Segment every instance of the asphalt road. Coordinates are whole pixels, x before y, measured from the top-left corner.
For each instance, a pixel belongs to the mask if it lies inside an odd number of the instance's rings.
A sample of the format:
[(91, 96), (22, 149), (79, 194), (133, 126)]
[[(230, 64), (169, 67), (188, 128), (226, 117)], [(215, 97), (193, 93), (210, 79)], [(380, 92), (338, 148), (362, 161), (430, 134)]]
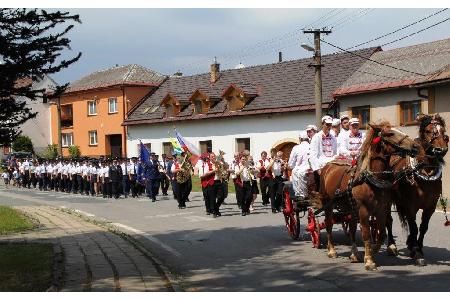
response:
[[(191, 201), (187, 203), (187, 209), (179, 210), (176, 202), (171, 196), (159, 197), (155, 204), (145, 198), (136, 199), (128, 198), (115, 200), (51, 192), (40, 192), (35, 190), (15, 189), (4, 190), (2, 185), (0, 189), (0, 204), (15, 205), (37, 204), (60, 206), (77, 209), (97, 217), (104, 218), (117, 225), (142, 234), (146, 237), (146, 246), (171, 270), (175, 273), (185, 289), (191, 291), (450, 291), (450, 227), (443, 227), (444, 220), (442, 212), (437, 212), (433, 215), (426, 238), (424, 250), (428, 265), (424, 267), (416, 267), (408, 256), (405, 244), (406, 233), (400, 226), (395, 215), (394, 220), (394, 232), (400, 252), (400, 257), (387, 256), (384, 246), (376, 258), (379, 267), (377, 271), (366, 272), (362, 263), (352, 265), (348, 259), (350, 252), (348, 241), (339, 226), (335, 226), (334, 234), (339, 257), (335, 259), (328, 259), (325, 249), (314, 249), (302, 226), (303, 240), (293, 242), (287, 234), (282, 214), (273, 214), (269, 208), (261, 206), (261, 200), (257, 199), (255, 210), (251, 215), (242, 217), (235, 204), (234, 195), (230, 195), (221, 209), (223, 217), (215, 218), (205, 215), (201, 195), (197, 193), (191, 195)], [(323, 231), (322, 240), (326, 238)], [(362, 255), (363, 248), (359, 247)]]

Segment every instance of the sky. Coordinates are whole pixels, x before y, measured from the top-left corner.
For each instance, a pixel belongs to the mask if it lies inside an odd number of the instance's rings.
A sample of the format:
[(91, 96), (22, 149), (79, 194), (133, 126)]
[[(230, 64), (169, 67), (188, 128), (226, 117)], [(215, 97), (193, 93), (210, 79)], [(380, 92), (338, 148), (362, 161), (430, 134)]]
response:
[[(165, 75), (171, 75), (180, 70), (185, 75), (209, 72), (210, 65), (216, 57), (222, 69), (230, 69), (241, 63), (247, 66), (274, 63), (278, 61), (278, 52), (283, 51), (283, 60), (291, 60), (313, 56), (307, 51), (299, 46), (303, 43), (313, 45), (312, 36), (301, 32), (304, 27), (333, 27), (331, 33), (323, 39), (343, 48), (347, 48), (393, 31), (441, 10), (424, 8), (408, 9), (312, 9), (304, 8), (282, 9), (199, 9), (195, 8), (179, 9), (160, 9), (156, 8), (126, 9), (100, 8), (102, 9), (60, 9), (79, 15), (82, 21), (67, 36), (71, 41), (71, 50), (65, 50), (62, 57), (69, 58), (82, 51), (82, 56), (79, 61), (57, 74), (50, 75), (60, 84), (71, 82), (96, 71), (107, 69), (116, 65), (138, 64)], [(450, 37), (450, 20), (441, 24), (382, 48), (385, 50), (406, 46)], [(376, 46), (395, 40), (444, 20), (450, 17), (450, 9), (417, 24), (386, 37), (357, 48)], [(322, 43), (322, 54), (334, 53), (340, 51)]]

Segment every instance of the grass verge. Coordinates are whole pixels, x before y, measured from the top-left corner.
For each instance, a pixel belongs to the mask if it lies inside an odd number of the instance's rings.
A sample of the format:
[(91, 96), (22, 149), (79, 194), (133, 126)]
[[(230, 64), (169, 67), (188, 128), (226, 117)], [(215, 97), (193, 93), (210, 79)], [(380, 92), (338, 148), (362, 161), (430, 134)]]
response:
[(45, 291), (52, 285), (52, 274), (53, 246), (50, 244), (27, 244), (20, 243), (16, 244), (0, 244), (0, 292), (40, 292)]
[(28, 230), (34, 227), (34, 225), (31, 220), (21, 213), (7, 206), (0, 206), (0, 235)]

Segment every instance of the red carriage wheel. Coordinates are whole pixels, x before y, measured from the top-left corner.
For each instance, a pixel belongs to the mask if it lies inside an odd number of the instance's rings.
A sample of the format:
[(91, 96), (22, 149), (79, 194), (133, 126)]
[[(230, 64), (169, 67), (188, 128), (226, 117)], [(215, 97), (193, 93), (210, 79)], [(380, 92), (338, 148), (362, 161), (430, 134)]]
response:
[(308, 223), (307, 230), (310, 234), (314, 249), (315, 248), (320, 249), (321, 245), (320, 228), (320, 224), (318, 219), (314, 214), (312, 208), (308, 208)]
[(286, 227), (288, 231), (289, 236), (293, 239), (295, 240), (299, 239), (300, 231), (300, 227), (299, 212), (295, 209), (294, 208), (291, 197), (290, 196), (289, 190), (285, 189), (284, 193), (284, 197), (285, 207), (283, 210), (283, 214), (285, 218)]

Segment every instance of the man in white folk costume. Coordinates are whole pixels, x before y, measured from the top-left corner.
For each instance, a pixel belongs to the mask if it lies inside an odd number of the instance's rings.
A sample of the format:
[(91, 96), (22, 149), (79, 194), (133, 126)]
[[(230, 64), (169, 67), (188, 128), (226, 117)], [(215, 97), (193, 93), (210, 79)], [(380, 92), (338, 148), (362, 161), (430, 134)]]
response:
[(310, 150), (309, 138), (306, 131), (301, 131), (299, 135), (299, 140), (300, 144), (295, 146), (292, 150), (288, 163), (289, 168), (292, 170), (292, 183), (295, 194), (295, 196), (305, 199), (308, 195), (307, 184), (307, 172), (311, 169), (311, 165), (309, 160)]
[(347, 157), (355, 160), (359, 157), (362, 144), (363, 144), (365, 136), (364, 133), (359, 130), (359, 118), (351, 118), (349, 122), (350, 126), (349, 133), (342, 138), (339, 149), (338, 148), (339, 155)]
[(332, 125), (332, 118), (329, 116), (324, 116), (322, 119), (322, 130), (315, 134), (311, 141), (310, 149), (310, 160), (313, 171), (319, 171), (327, 163), (333, 160), (337, 154), (337, 142), (336, 137), (329, 133)]

